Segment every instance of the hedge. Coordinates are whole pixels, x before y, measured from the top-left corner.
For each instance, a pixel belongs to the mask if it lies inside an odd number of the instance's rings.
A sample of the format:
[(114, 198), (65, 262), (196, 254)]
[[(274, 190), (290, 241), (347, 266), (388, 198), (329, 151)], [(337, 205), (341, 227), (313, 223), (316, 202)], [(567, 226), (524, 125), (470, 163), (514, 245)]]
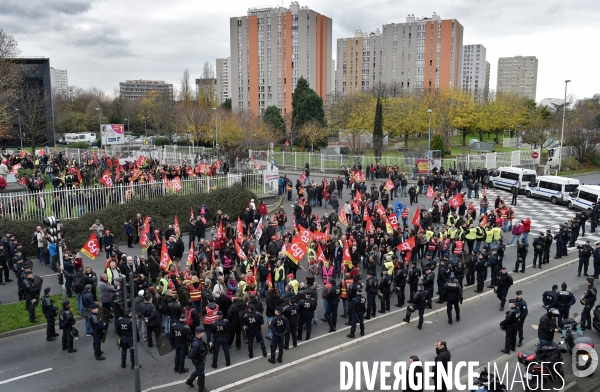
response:
[[(193, 206), (195, 217), (200, 203), (205, 203), (209, 208), (209, 214), (207, 218), (207, 225), (211, 223), (214, 215), (219, 210), (228, 215), (235, 222), (238, 215), (242, 216), (249, 201), (256, 197), (249, 189), (237, 184), (231, 187), (214, 190), (207, 194), (173, 195), (158, 197), (150, 200), (134, 201), (125, 204), (111, 205), (102, 210), (84, 214), (80, 218), (63, 221), (67, 247), (78, 251), (89, 237), (89, 229), (97, 218), (106, 228), (110, 230), (115, 237), (116, 243), (122, 243), (127, 241), (124, 229), (124, 222), (128, 219), (134, 219), (137, 213), (152, 217), (156, 229), (161, 227), (163, 234), (168, 225), (174, 223), (174, 216), (178, 215), (181, 232), (187, 234), (190, 209)], [(26, 249), (27, 255), (37, 255), (37, 245), (30, 245), (30, 238), (38, 225), (44, 227), (43, 222), (36, 220), (13, 220), (4, 218), (0, 220), (1, 231), (9, 230), (14, 233)]]

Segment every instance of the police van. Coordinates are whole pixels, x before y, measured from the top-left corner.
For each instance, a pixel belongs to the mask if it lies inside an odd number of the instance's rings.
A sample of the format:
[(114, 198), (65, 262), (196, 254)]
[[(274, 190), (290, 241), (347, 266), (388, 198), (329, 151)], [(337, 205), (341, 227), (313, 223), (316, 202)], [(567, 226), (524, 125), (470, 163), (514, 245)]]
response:
[(525, 169), (516, 167), (500, 167), (492, 172), (490, 179), (490, 187), (494, 187), (503, 188), (512, 191), (513, 187), (517, 189), (519, 193), (523, 193), (526, 184), (536, 180), (536, 170)]
[(548, 199), (553, 204), (564, 204), (568, 202), (569, 198), (569, 194), (576, 191), (580, 183), (579, 179), (557, 176), (541, 176), (529, 183), (525, 184), (525, 195), (528, 197), (534, 197)]
[(588, 210), (592, 208), (593, 203), (597, 203), (600, 197), (600, 186), (596, 185), (580, 185), (577, 190), (571, 193), (568, 201), (567, 206), (572, 209), (577, 208), (583, 210)]

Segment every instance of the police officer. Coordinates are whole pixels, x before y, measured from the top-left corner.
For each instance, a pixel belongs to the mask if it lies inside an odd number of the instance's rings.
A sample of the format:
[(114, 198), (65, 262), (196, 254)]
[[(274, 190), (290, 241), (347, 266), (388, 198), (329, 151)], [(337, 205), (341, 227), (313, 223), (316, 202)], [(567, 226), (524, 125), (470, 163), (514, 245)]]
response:
[(205, 332), (204, 328), (198, 327), (195, 332), (195, 337), (188, 358), (192, 360), (192, 362), (195, 366), (195, 370), (185, 382), (188, 386), (193, 387), (193, 383), (196, 378), (198, 378), (198, 390), (201, 392), (209, 392), (205, 387), (205, 362), (208, 351), (208, 345), (203, 339)]
[(501, 271), (498, 276), (497, 281), (497, 297), (500, 301), (500, 311), (503, 311), (506, 300), (506, 296), (508, 295), (508, 289), (513, 285), (513, 279), (511, 275), (507, 272), (507, 268), (505, 266), (501, 266)]
[(599, 278), (600, 270), (600, 242), (596, 242), (595, 244), (596, 248), (594, 250), (593, 257), (593, 261), (594, 271), (593, 276), (594, 280)]
[(540, 320), (538, 328), (538, 337), (540, 341), (540, 344), (538, 349), (545, 346), (552, 346), (553, 342), (554, 334), (561, 331), (557, 327), (556, 322), (556, 318), (559, 317), (559, 311), (554, 308), (550, 308), (548, 311)]
[(556, 243), (556, 254), (554, 258), (555, 259), (560, 259), (563, 255), (563, 246), (564, 230), (564, 226), (565, 225), (561, 224), (559, 226), (559, 230), (554, 237), (554, 239)]
[(487, 273), (488, 263), (486, 259), (483, 254), (480, 254), (479, 257), (475, 263), (474, 267), (475, 273), (476, 271), (477, 289), (474, 291), (477, 293), (482, 293), (484, 288), (484, 283), (487, 277)]
[(305, 295), (305, 298), (300, 300), (298, 304), (299, 312), (298, 336), (298, 340), (301, 341), (303, 333), (304, 327), (306, 327), (306, 340), (310, 339), (312, 328), (312, 321), (316, 307), (316, 301), (311, 297), (311, 293), (307, 291)]
[(517, 302), (516, 303), (516, 307), (519, 311), (519, 315), (518, 319), (517, 328), (519, 340), (517, 347), (521, 347), (523, 339), (524, 339), (523, 334), (523, 326), (528, 313), (527, 303), (523, 300), (522, 295), (522, 290), (517, 290), (516, 295)]
[(533, 245), (534, 252), (533, 263), (533, 268), (536, 268), (536, 261), (538, 262), (538, 266), (540, 270), (542, 267), (545, 242), (545, 237), (543, 232), (539, 232), (539, 237), (534, 240), (532, 245)]
[(346, 336), (349, 338), (355, 338), (356, 324), (360, 322), (360, 336), (364, 336), (364, 313), (367, 309), (366, 305), (367, 301), (362, 295), (362, 289), (358, 287), (355, 295), (352, 299), (349, 304), (350, 313), (351, 317), (351, 330), (349, 335)]
[(91, 331), (93, 338), (93, 346), (95, 358), (98, 360), (103, 360), (106, 358), (102, 356), (101, 345), (101, 341), (104, 330), (108, 328), (98, 316), (98, 303), (93, 303), (88, 306), (91, 312), (88, 317), (89, 322), (91, 327)]
[(576, 300), (574, 296), (571, 292), (567, 290), (567, 285), (564, 281), (561, 285), (561, 290), (556, 293), (556, 303), (558, 304), (557, 308), (560, 314), (558, 317), (558, 325), (562, 328), (562, 320), (568, 318), (569, 318), (570, 307), (576, 303)]
[(493, 288), (497, 285), (497, 281), (498, 275), (501, 269), (501, 266), (499, 258), (497, 253), (497, 249), (493, 249), (492, 251), (492, 255), (489, 261), (491, 278), (491, 282), (488, 288)]
[[(121, 367), (124, 368), (126, 367), (127, 352), (128, 349), (130, 355), (131, 369), (134, 370), (134, 365), (133, 328), (131, 316), (132, 313), (130, 309), (124, 312), (124, 316), (119, 318), (116, 323), (116, 328), (117, 334), (120, 338), (121, 358)], [(139, 331), (138, 334), (139, 337)]]
[(542, 264), (549, 264), (550, 255), (551, 247), (553, 241), (553, 237), (550, 229), (546, 229), (546, 234), (544, 237), (543, 260)]
[(598, 219), (600, 216), (600, 207), (597, 203), (593, 203), (592, 205), (592, 209), (590, 217), (590, 227), (591, 225), (590, 231), (591, 233), (595, 233), (596, 227), (597, 227)]
[(388, 270), (384, 268), (382, 272), (382, 277), (381, 281), (379, 285), (379, 292), (381, 296), (380, 298), (381, 304), (381, 309), (377, 312), (381, 313), (385, 313), (385, 311), (390, 311), (391, 284), (393, 279), (388, 273)]
[(589, 239), (584, 245), (579, 245), (578, 248), (579, 256), (578, 277), (581, 277), (582, 268), (583, 266), (584, 276), (588, 277), (588, 271), (589, 261), (590, 257), (594, 251), (590, 245)]
[(25, 270), (22, 276), (22, 283), (23, 287), (24, 297), (26, 301), (26, 306), (29, 313), (30, 323), (36, 323), (39, 321), (35, 317), (35, 307), (38, 305), (35, 299), (39, 294), (40, 289), (35, 286), (31, 270)]
[(283, 354), (284, 346), (284, 339), (287, 334), (289, 334), (289, 323), (287, 319), (282, 315), (284, 309), (280, 306), (275, 306), (275, 317), (271, 321), (269, 327), (272, 333), (271, 346), (271, 356), (268, 361), (274, 364), (275, 362), (275, 356), (277, 348), (279, 348), (279, 354), (278, 352), (277, 362), (282, 363)]
[(367, 275), (366, 285), (367, 297), (367, 314), (365, 318), (367, 320), (376, 315), (376, 298), (378, 294), (378, 280), (374, 277), (372, 272), (368, 272)]
[(435, 273), (431, 271), (430, 267), (426, 267), (425, 272), (425, 274), (423, 278), (423, 284), (424, 288), (428, 295), (427, 300), (427, 308), (432, 309), (432, 300), (434, 287), (435, 277)]
[(73, 315), (70, 311), (70, 301), (62, 301), (62, 308), (59, 315), (59, 327), (62, 331), (62, 350), (68, 350), (69, 353), (73, 353), (77, 351), (77, 350), (73, 348), (73, 336), (72, 334), (74, 326), (76, 322)]
[(402, 320), (408, 323), (410, 322), (410, 317), (413, 311), (419, 311), (419, 321), (418, 328), (422, 329), (424, 310), (427, 304), (429, 295), (427, 291), (425, 291), (423, 283), (419, 282), (418, 285), (418, 290), (415, 295), (413, 305), (407, 308), (407, 312), (405, 318)]
[(446, 260), (442, 259), (440, 262), (440, 266), (438, 270), (437, 282), (438, 288), (439, 299), (435, 303), (443, 303), (446, 298), (444, 289), (445, 285), (449, 280), (450, 272), (446, 264)]
[(584, 308), (581, 315), (581, 329), (591, 329), (591, 310), (594, 306), (596, 299), (597, 294), (597, 290), (593, 284), (595, 279), (588, 277), (586, 281), (587, 288), (583, 295), (581, 299), (581, 304), (584, 305)]
[(523, 237), (520, 242), (517, 246), (517, 260), (515, 264), (515, 268), (512, 272), (519, 272), (519, 267), (519, 263), (521, 263), (521, 270), (520, 272), (524, 273), (525, 272), (526, 260), (529, 245)]
[(457, 260), (453, 267), (453, 271), (456, 279), (460, 286), (463, 287), (463, 281), (465, 273), (465, 263), (462, 257), (462, 255), (458, 255), (460, 256), (457, 256)]
[(407, 282), (408, 276), (408, 270), (405, 265), (401, 265), (400, 269), (396, 273), (396, 275), (394, 279), (395, 283), (395, 287), (397, 298), (397, 302), (395, 305), (396, 307), (400, 307), (404, 306), (405, 300), (405, 287)]
[(295, 301), (293, 297), (288, 300), (288, 305), (283, 308), (283, 314), (288, 321), (289, 325), (288, 331), (285, 336), (284, 345), (284, 349), (287, 350), (289, 349), (290, 334), (292, 338), (293, 347), (297, 347), (298, 333), (299, 312), (299, 308)]
[(330, 280), (331, 287), (327, 291), (325, 299), (327, 302), (327, 308), (325, 313), (325, 317), (328, 323), (330, 328), (329, 333), (336, 331), (337, 321), (337, 311), (339, 306), (341, 291), (341, 287), (336, 284), (335, 280)]
[(500, 327), (505, 331), (505, 348), (500, 351), (508, 355), (511, 350), (516, 351), (516, 340), (518, 329), (518, 320), (520, 316), (519, 310), (516, 306), (517, 300), (515, 299), (510, 299), (509, 302), (510, 310), (506, 312), (506, 316), (504, 320), (500, 323)]
[(463, 295), (462, 288), (456, 280), (454, 275), (450, 275), (449, 280), (444, 286), (444, 292), (446, 293), (447, 307), (448, 323), (452, 325), (452, 307), (454, 307), (456, 314), (456, 322), (460, 321), (460, 311), (459, 304), (462, 304), (463, 300)]
[(249, 312), (244, 315), (242, 322), (247, 331), (248, 344), (249, 358), (253, 358), (253, 351), (254, 337), (257, 341), (259, 343), (264, 357), (268, 356), (267, 355), (266, 347), (264, 341), (261, 331), (261, 327), (264, 323), (264, 319), (262, 315), (255, 311), (254, 305), (250, 304), (248, 307)]
[(542, 296), (543, 307), (547, 310), (558, 307), (556, 300), (558, 289), (558, 285), (554, 284), (551, 289), (553, 290), (545, 291)]
[(188, 345), (193, 340), (191, 328), (185, 324), (186, 317), (185, 313), (180, 315), (178, 322), (172, 323), (169, 336), (171, 347), (175, 347), (175, 362), (174, 371), (180, 373), (185, 373), (189, 371), (189, 369), (184, 367), (185, 363), (185, 357), (188, 349)]
[(465, 258), (466, 272), (466, 286), (470, 286), (474, 284), (475, 282), (475, 264), (477, 260), (477, 257), (475, 252), (471, 252), (466, 254)]
[[(408, 303), (413, 303), (415, 294), (418, 290), (418, 283), (420, 279), (422, 274), (421, 270), (417, 267), (417, 263), (418, 262), (414, 261), (410, 263), (412, 267), (409, 276), (408, 282), (410, 286), (410, 294), (409, 298)], [(367, 318), (369, 315), (369, 309), (367, 309)], [(367, 292), (367, 299), (368, 297), (368, 290)]]
[(55, 328), (55, 318), (57, 314), (58, 308), (55, 306), (53, 301), (50, 297), (50, 288), (44, 288), (44, 295), (42, 298), (42, 311), (47, 321), (47, 341), (54, 341), (59, 334), (56, 333)]
[(496, 248), (499, 259), (499, 265), (504, 265), (503, 261), (504, 259), (505, 254), (506, 246), (507, 245), (503, 244), (503, 240), (501, 237), (498, 241), (498, 244), (497, 248)]
[(211, 336), (213, 343), (213, 357), (212, 368), (217, 368), (217, 365), (219, 350), (221, 346), (225, 355), (226, 362), (226, 366), (230, 366), (230, 356), (228, 342), (228, 336), (230, 327), (230, 323), (227, 319), (223, 319), (223, 314), (220, 310), (217, 313), (217, 319), (214, 323), (210, 325), (212, 332)]

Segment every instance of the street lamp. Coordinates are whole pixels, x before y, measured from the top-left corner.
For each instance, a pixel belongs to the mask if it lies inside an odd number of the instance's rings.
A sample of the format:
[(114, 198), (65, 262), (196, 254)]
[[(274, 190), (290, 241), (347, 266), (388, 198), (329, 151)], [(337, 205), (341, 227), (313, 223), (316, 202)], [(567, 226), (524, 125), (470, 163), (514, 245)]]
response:
[(21, 120), (21, 116), (19, 108), (14, 110), (17, 111), (19, 116), (19, 125), (20, 141), (20, 145), (22, 151), (23, 149), (23, 142), (22, 133)]
[(100, 108), (96, 108), (96, 110), (98, 113), (99, 123), (100, 131), (100, 135), (102, 134), (101, 119), (101, 112)]
[(215, 146), (213, 147), (218, 148), (218, 113), (217, 108), (213, 108), (213, 111), (215, 111)]
[(147, 128), (146, 126), (148, 117), (146, 116), (141, 117), (144, 119), (145, 131), (145, 136), (147, 139)]
[(428, 108), (427, 112), (429, 115), (429, 121), (428, 140), (428, 157), (427, 176), (431, 175), (430, 174), (430, 170), (431, 154), (431, 126), (432, 110)]
[[(127, 118), (126, 117), (124, 121), (127, 121), (128, 124), (127, 129), (128, 135), (129, 133), (129, 119)], [(131, 135), (128, 136), (131, 137)], [(131, 138), (130, 140), (132, 140)]]
[(560, 158), (559, 162), (558, 171), (559, 173), (561, 170), (562, 160), (563, 154), (562, 150), (563, 146), (564, 131), (567, 101), (566, 102), (567, 94), (567, 87), (568, 83), (572, 80), (565, 80), (565, 89), (563, 107), (563, 112), (562, 125), (561, 132), (560, 153)]

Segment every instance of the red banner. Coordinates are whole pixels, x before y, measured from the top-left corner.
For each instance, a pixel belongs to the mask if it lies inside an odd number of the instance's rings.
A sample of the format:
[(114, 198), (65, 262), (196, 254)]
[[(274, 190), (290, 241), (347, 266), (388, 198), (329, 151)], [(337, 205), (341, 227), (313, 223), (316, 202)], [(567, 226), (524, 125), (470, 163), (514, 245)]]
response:
[(236, 241), (241, 245), (243, 241), (243, 224), (239, 216), (238, 217), (237, 230), (236, 237)]
[(349, 225), (348, 221), (347, 220), (346, 214), (342, 211), (341, 212), (339, 215), (339, 219), (344, 225), (348, 227)]
[(110, 170), (107, 169), (100, 180), (100, 182), (106, 186), (107, 187), (111, 187), (113, 186), (113, 182), (111, 176)]
[(416, 226), (420, 227), (421, 225), (420, 209), (418, 208), (417, 208), (413, 217), (412, 223), (415, 227)]
[(134, 182), (141, 174), (141, 171), (139, 170), (137, 166), (134, 166), (133, 170), (131, 172), (131, 178)]
[(245, 254), (238, 243), (239, 242), (234, 242), (236, 253), (239, 259), (243, 261), (243, 260), (247, 260), (247, 258)]
[(397, 250), (398, 249), (401, 251), (411, 251), (415, 246), (415, 237), (411, 237), (406, 241), (397, 246)]
[(318, 262), (323, 263), (327, 262), (327, 260), (324, 254), (320, 245), (321, 244), (318, 244), (317, 249), (317, 260)]
[(176, 192), (178, 192), (182, 190), (182, 184), (180, 179), (179, 176), (177, 176), (171, 181), (171, 185), (172, 189)]
[(217, 239), (221, 240), (223, 238), (224, 234), (223, 229), (223, 225), (222, 220), (219, 224), (219, 226), (217, 232)]
[(187, 262), (187, 265), (192, 265), (194, 261), (194, 252), (195, 246), (194, 248), (194, 243), (192, 242), (189, 250)]
[(367, 218), (366, 220), (365, 218), (366, 226), (366, 232), (370, 232), (375, 230), (375, 228), (372, 222), (371, 218)]
[(456, 209), (458, 209), (458, 207), (464, 204), (464, 202), (461, 194), (458, 193), (453, 197), (449, 199), (449, 204)]
[(17, 175), (18, 173), (18, 171), (21, 167), (20, 163), (12, 166), (10, 174)]
[(398, 229), (399, 227), (398, 219), (397, 215), (392, 213), (393, 214), (391, 214), (387, 216), (387, 220), (393, 229), (394, 230)]
[(343, 249), (343, 264), (348, 267), (346, 268), (352, 269), (353, 265), (352, 266), (352, 261), (349, 247), (347, 241)]
[(390, 178), (389, 177), (384, 187), (390, 192), (395, 188), (394, 184)]
[(148, 216), (146, 216), (142, 230), (141, 229), (140, 243), (143, 252), (146, 252), (148, 248), (151, 244), (151, 242), (149, 238), (149, 232), (150, 228)]
[(427, 197), (429, 198), (433, 198), (435, 194), (434, 190), (432, 186), (428, 186)]
[(81, 252), (91, 259), (94, 260), (100, 253), (100, 246), (98, 241), (96, 232), (93, 232), (83, 247), (82, 246)]
[(483, 214), (481, 218), (481, 220), (479, 224), (481, 226), (487, 226), (488, 222), (488, 219), (487, 214)]
[(305, 173), (304, 172), (300, 175), (299, 179), (300, 183), (304, 183), (306, 181), (307, 177)]
[(174, 223), (173, 227), (175, 234), (176, 238), (179, 239), (180, 237), (180, 227), (177, 214), (174, 218)]
[(292, 242), (288, 249), (286, 249), (285, 253), (287, 257), (291, 259), (297, 266), (302, 259), (306, 256), (307, 252), (307, 248), (305, 243), (301, 240), (301, 236), (297, 235), (292, 240)]
[(376, 212), (381, 216), (379, 217), (383, 217), (387, 214), (385, 214), (385, 209), (382, 204), (377, 204), (376, 208)]
[(136, 164), (138, 167), (142, 167), (145, 164), (147, 159), (143, 156), (141, 155), (137, 158), (136, 163)]
[(161, 253), (159, 268), (163, 270), (167, 270), (171, 264), (172, 262), (169, 256), (167, 249), (166, 241), (167, 240), (163, 239)]

